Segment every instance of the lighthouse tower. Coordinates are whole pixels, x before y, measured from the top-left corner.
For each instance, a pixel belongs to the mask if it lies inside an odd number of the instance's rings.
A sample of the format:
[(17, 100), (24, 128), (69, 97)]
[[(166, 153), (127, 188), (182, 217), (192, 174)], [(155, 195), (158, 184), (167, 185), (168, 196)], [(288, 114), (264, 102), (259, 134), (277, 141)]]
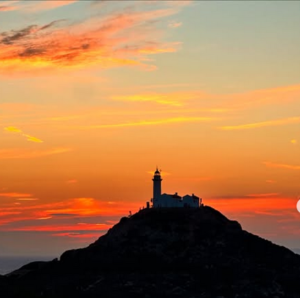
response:
[(154, 199), (158, 199), (161, 195), (161, 183), (162, 179), (161, 178), (160, 172), (157, 167), (152, 180), (153, 182), (153, 202), (154, 200)]

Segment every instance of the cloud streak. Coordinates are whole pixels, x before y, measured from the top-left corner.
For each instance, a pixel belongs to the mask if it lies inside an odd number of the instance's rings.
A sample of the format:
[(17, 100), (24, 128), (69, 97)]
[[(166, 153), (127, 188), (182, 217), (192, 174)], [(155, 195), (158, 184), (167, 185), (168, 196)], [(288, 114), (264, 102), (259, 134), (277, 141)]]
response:
[(75, 232), (71, 233), (66, 232), (62, 233), (58, 233), (52, 234), (52, 236), (61, 237), (79, 238), (98, 238), (103, 234), (99, 232), (97, 233), (73, 233)]
[(222, 130), (240, 130), (253, 129), (265, 127), (274, 126), (278, 126), (292, 124), (300, 123), (300, 117), (291, 117), (289, 118), (279, 119), (261, 122), (259, 122), (244, 124), (228, 126), (223, 126), (219, 128)]
[(237, 109), (251, 109), (256, 108), (267, 105), (274, 105), (274, 104), (278, 105), (291, 103), (295, 101), (299, 101), (300, 89), (300, 85), (291, 85), (287, 86), (283, 86), (274, 88), (255, 90), (249, 92), (236, 94), (231, 94), (224, 97), (225, 100), (227, 96), (227, 100), (226, 104), (231, 107), (235, 107)]
[(169, 28), (177, 28), (182, 26), (182, 22), (171, 21), (168, 25)]
[(40, 139), (24, 133), (23, 132), (21, 129), (11, 126), (9, 127), (5, 127), (4, 130), (11, 133), (17, 133), (21, 135), (27, 139), (28, 141), (37, 143), (41, 143), (44, 142)]
[[(51, 232), (64, 232), (81, 233), (87, 231), (96, 231), (103, 232), (110, 228), (115, 223), (114, 219), (128, 214), (128, 209), (133, 210), (138, 209), (138, 204), (127, 202), (126, 203), (120, 202), (112, 206), (109, 202), (100, 201), (93, 198), (74, 198), (56, 202), (41, 204), (37, 204), (34, 202), (28, 202), (17, 205), (12, 203), (9, 205), (1, 203), (0, 208), (0, 231), (28, 231)], [(17, 193), (8, 193), (16, 200), (18, 200)], [(6, 196), (8, 194), (2, 193)]]
[(90, 224), (82, 225), (78, 224), (76, 225), (68, 225), (64, 226), (58, 225), (47, 225), (39, 226), (35, 225), (23, 227), (14, 228), (13, 231), (30, 231), (49, 232), (53, 232), (58, 231), (56, 232), (73, 231), (106, 231), (113, 226), (104, 224), (103, 225), (95, 224)]
[(149, 120), (134, 122), (122, 123), (118, 123), (93, 125), (81, 126), (77, 128), (82, 129), (91, 129), (110, 128), (133, 127), (140, 126), (164, 125), (165, 124), (187, 123), (207, 122), (219, 120), (218, 118), (208, 117), (175, 117), (173, 118), (159, 119)]
[(279, 163), (267, 162), (263, 162), (263, 164), (267, 167), (273, 168), (277, 168), (293, 170), (300, 170), (300, 165), (283, 164)]
[(27, 134), (23, 134), (24, 138), (25, 136), (27, 140), (33, 142), (38, 143), (42, 143), (43, 141), (41, 139), (31, 136)]
[(80, 0), (66, 0), (52, 1), (46, 0), (48, 1), (34, 1), (34, 4), (30, 3), (26, 3), (27, 1), (21, 5), (18, 6), (21, 10), (32, 13), (33, 12), (37, 12), (47, 10), (52, 10), (61, 7), (65, 6), (70, 5)]
[(47, 10), (51, 10), (78, 2), (78, 0), (63, 0), (53, 1), (49, 0), (41, 1), (26, 1), (28, 0), (23, 1), (19, 0), (20, 1), (14, 0), (16, 1), (0, 1), (2, 2), (0, 6), (0, 12), (2, 11), (3, 12), (17, 10), (27, 13), (34, 13)]
[(212, 199), (207, 199), (207, 200), (211, 206), (215, 207), (222, 212), (233, 212), (237, 214), (240, 213), (246, 212), (254, 213), (254, 210), (267, 211), (273, 210), (274, 211), (279, 211), (283, 212), (285, 210), (290, 210), (295, 211), (295, 206), (296, 202), (295, 199), (287, 197), (276, 197), (278, 196), (270, 197), (263, 197), (259, 196), (255, 198), (251, 197), (240, 195), (242, 196), (236, 196), (230, 199), (230, 204), (228, 204), (228, 200), (230, 197), (225, 196)]
[[(165, 3), (160, 3), (151, 10), (146, 10), (146, 6), (137, 5), (138, 9), (134, 10), (129, 7), (121, 7), (109, 15), (82, 20), (75, 22), (56, 20), (44, 25), (32, 24), (18, 30), (13, 30), (0, 33), (0, 58), (1, 62), (0, 71), (4, 73), (34, 71), (44, 71), (49, 70), (83, 68), (94, 66), (102, 68), (125, 66), (138, 66), (147, 70), (155, 70), (155, 65), (145, 64), (147, 55), (171, 52), (177, 51), (179, 43), (171, 43), (161, 42), (158, 30), (154, 27), (155, 21), (163, 19), (180, 11), (180, 6), (170, 6)], [(43, 1), (38, 5), (52, 8), (58, 6), (56, 1)], [(69, 1), (61, 1), (59, 6), (69, 4)]]
[(11, 6), (0, 6), (0, 12), (11, 11), (15, 10), (18, 8)]
[(127, 102), (153, 102), (164, 105), (176, 106), (178, 107), (182, 106), (189, 100), (193, 99), (198, 98), (202, 99), (205, 96), (199, 92), (175, 92), (171, 93), (146, 93), (142, 94), (126, 95), (118, 95), (112, 96), (112, 100), (122, 101)]
[(0, 6), (0, 13), (3, 12), (11, 11), (19, 9), (18, 8), (17, 3), (20, 1), (1, 1)]
[(28, 198), (32, 197), (32, 194), (24, 193), (8, 192), (10, 193), (0, 193), (0, 197), (11, 198)]
[(68, 148), (64, 148), (62, 147), (60, 148), (53, 148), (45, 150), (36, 150), (16, 149), (0, 149), (0, 160), (3, 159), (28, 159), (41, 157), (64, 153), (71, 151), (73, 149)]

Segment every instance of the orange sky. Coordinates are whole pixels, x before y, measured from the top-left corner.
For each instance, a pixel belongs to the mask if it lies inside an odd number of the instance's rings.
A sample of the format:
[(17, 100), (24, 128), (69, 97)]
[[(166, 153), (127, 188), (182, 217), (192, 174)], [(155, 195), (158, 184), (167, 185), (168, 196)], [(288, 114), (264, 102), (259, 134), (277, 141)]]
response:
[(230, 218), (237, 220), (249, 231), (293, 249), (300, 248), (298, 225), (300, 216), (296, 209), (299, 193), (300, 165), (299, 143), (300, 111), (299, 33), (299, 2), (265, 2), (121, 1), (0, 1), (0, 238), (0, 255), (58, 255), (66, 249), (85, 246), (95, 240), (122, 217), (139, 210), (152, 196), (152, 175), (157, 164), (162, 170), (163, 192), (194, 193), (203, 198), (203, 203), (218, 209)]

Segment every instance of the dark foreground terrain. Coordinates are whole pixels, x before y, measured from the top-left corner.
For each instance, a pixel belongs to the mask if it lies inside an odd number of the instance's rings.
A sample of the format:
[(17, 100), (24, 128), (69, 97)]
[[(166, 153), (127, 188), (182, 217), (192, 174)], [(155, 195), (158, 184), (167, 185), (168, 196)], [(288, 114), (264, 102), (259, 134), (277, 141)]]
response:
[(63, 254), (60, 259), (49, 262), (37, 262), (31, 263), (6, 276), (0, 276), (0, 296), (7, 298), (17, 297), (22, 298), (33, 297), (62, 298), (93, 297), (112, 298), (141, 297), (158, 298), (162, 297), (207, 298), (240, 298), (244, 297), (255, 298), (265, 297), (276, 298), (300, 298), (300, 257), (287, 249), (244, 231), (238, 222), (231, 221), (217, 211), (209, 207), (202, 207), (198, 209), (169, 208), (161, 209), (145, 209), (129, 218), (122, 218), (120, 222), (87, 248), (68, 251)]

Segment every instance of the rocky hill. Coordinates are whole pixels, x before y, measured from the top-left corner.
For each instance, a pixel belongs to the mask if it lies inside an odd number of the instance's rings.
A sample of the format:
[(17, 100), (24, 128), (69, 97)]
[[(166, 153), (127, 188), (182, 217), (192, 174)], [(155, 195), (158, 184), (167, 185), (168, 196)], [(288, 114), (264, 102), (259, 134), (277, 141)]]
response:
[(196, 209), (174, 208), (145, 209), (135, 214), (130, 218), (122, 218), (108, 233), (86, 248), (68, 251), (63, 254), (60, 259), (49, 262), (37, 262), (31, 263), (8, 275), (0, 278), (1, 296), (9, 298), (18, 297), (43, 297), (52, 298), (101, 297), (105, 298), (136, 297), (158, 298), (162, 297), (207, 298), (258, 298), (262, 297), (283, 298), (300, 298), (300, 256), (283, 247), (279, 246), (243, 230), (238, 222), (229, 220), (216, 210), (207, 206)]

